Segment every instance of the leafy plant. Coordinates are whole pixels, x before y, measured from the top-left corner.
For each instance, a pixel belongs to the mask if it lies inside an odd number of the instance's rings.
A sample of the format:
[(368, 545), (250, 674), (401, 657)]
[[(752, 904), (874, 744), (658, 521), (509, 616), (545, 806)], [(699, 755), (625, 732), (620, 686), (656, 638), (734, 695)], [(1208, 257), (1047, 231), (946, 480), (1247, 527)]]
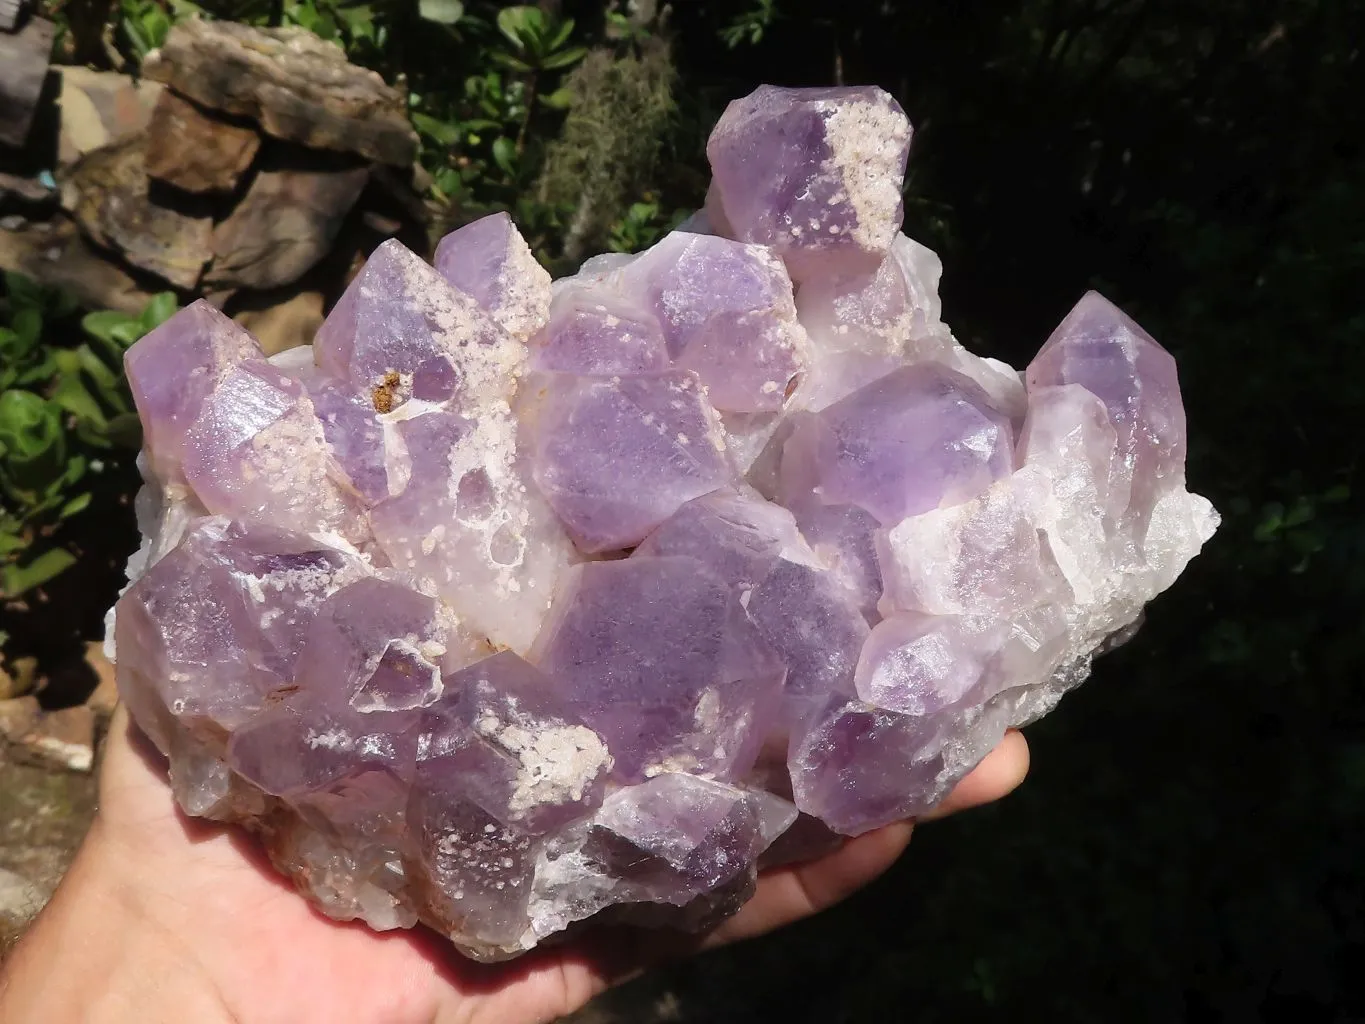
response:
[(175, 22), (203, 12), (201, 8), (190, 0), (172, 0), (164, 4), (154, 0), (120, 0), (117, 10), (118, 28), (123, 39), (139, 64), (149, 52), (163, 45), (167, 35)]
[(653, 245), (679, 224), (686, 211), (675, 211), (671, 217), (664, 212), (657, 201), (640, 201), (632, 204), (621, 219), (611, 227), (608, 237), (608, 244), (611, 251), (629, 253), (638, 251)]
[(559, 19), (538, 7), (526, 5), (505, 8), (499, 12), (496, 21), (498, 30), (511, 45), (511, 50), (503, 48), (493, 50), (491, 56), (495, 62), (511, 70), (526, 74), (568, 68), (583, 58), (587, 51), (584, 46), (567, 46), (575, 25), (573, 18)]
[(766, 32), (778, 16), (776, 0), (758, 0), (754, 6), (743, 11), (719, 31), (720, 37), (727, 47), (734, 49), (744, 44), (757, 45), (762, 41)]
[(93, 478), (104, 470), (111, 450), (135, 450), (141, 441), (138, 423), (122, 372), (122, 357), (128, 346), (170, 316), (177, 307), (172, 293), (159, 294), (137, 317), (113, 311), (87, 314), (79, 323), (87, 341), (81, 341), (71, 322), (76, 307), (70, 298), (15, 274), (5, 275), (4, 323), (0, 323), (0, 534), (0, 597), (11, 598), (44, 584), (74, 564), (77, 556), (59, 541), (63, 525), (91, 505)]

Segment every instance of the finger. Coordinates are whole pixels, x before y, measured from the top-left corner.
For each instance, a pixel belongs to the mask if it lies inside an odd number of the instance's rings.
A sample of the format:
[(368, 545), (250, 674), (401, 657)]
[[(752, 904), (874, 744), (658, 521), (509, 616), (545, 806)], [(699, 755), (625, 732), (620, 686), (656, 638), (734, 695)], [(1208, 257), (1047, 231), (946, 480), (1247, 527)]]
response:
[(999, 800), (1010, 793), (1022, 783), (1029, 769), (1030, 755), (1026, 740), (1018, 730), (1009, 730), (993, 751), (967, 776), (957, 786), (939, 806), (921, 817), (920, 821), (928, 821)]
[(169, 792), (166, 782), (166, 760), (133, 722), (124, 703), (120, 702), (115, 708), (102, 749), (100, 768), (101, 803), (113, 803), (116, 811), (127, 810), (129, 806), (140, 803), (163, 807), (169, 804)]
[[(842, 847), (823, 857), (762, 874), (755, 895), (743, 909), (706, 938), (706, 946), (721, 945), (765, 933), (835, 905), (875, 879), (892, 865), (910, 841), (911, 822), (896, 823), (847, 841)], [(1009, 730), (994, 750), (960, 783), (938, 808), (920, 820), (930, 820), (1001, 799), (1023, 782), (1030, 763), (1027, 743), (1017, 730)]]
[(760, 876), (755, 894), (736, 916), (724, 922), (703, 940), (704, 949), (757, 936), (802, 919), (840, 902), (884, 873), (897, 859), (909, 843), (912, 827), (911, 822), (898, 822), (846, 841), (839, 849), (817, 859), (765, 872)]

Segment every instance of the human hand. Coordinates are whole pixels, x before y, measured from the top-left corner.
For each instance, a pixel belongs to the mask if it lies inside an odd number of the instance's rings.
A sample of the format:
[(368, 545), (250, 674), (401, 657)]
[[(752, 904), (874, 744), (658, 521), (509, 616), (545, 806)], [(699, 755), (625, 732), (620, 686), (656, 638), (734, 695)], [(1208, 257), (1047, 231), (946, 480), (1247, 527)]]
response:
[[(161, 758), (119, 708), (106, 745), (97, 818), (69, 874), (0, 977), (0, 1020), (60, 1022), (270, 1022), (349, 1021), (391, 1024), (540, 1024), (577, 1009), (598, 992), (663, 959), (764, 934), (829, 907), (876, 878), (896, 859), (910, 839), (911, 823), (895, 824), (850, 841), (824, 858), (762, 873), (755, 896), (733, 917), (705, 936), (599, 929), (580, 941), (536, 950), (510, 963), (483, 966), (464, 959), (441, 937), (424, 928), (377, 934), (361, 924), (337, 924), (311, 908), (267, 862), (258, 847), (243, 830), (187, 817), (174, 804)], [(1020, 733), (1012, 732), (957, 788), (933, 817), (994, 801), (1020, 784), (1028, 768), (1028, 749)]]

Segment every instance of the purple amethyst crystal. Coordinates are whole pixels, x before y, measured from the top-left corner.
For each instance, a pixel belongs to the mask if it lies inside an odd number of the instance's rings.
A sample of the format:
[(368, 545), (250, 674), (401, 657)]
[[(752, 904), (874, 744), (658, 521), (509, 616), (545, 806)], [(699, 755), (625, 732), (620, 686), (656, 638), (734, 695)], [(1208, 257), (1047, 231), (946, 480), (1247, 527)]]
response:
[(782, 490), (794, 506), (809, 501), (830, 505), (851, 505), (863, 509), (885, 527), (929, 510), (969, 499), (1012, 471), (1014, 439), (1008, 418), (993, 405), (988, 395), (967, 377), (935, 363), (920, 363), (898, 369), (854, 392), (819, 413), (803, 415), (782, 449)]
[(662, 328), (655, 316), (626, 297), (600, 288), (568, 287), (555, 297), (551, 306), (548, 325), (533, 353), (533, 366), (543, 370), (592, 376), (637, 375), (668, 370), (670, 362)]
[(437, 247), (434, 258), (435, 269), (453, 286), (471, 297), (510, 334), (524, 340), (543, 328), (549, 315), (550, 277), (538, 262), (506, 212), (484, 217), (445, 236)]
[(146, 434), (138, 518), (146, 536), (112, 620), (119, 685), (137, 723), (169, 758), (172, 792), (185, 812), (256, 829), (273, 861), (327, 915), (384, 929), (427, 925), (479, 960), (513, 957), (589, 918), (704, 929), (750, 896), (759, 867), (822, 855), (847, 836), (932, 810), (1005, 734), (1045, 714), (1088, 674), (1091, 657), (1135, 629), (1144, 605), (1173, 582), (1218, 524), (1209, 503), (1184, 488), (1185, 420), (1172, 356), (1099, 294), (1084, 295), (1023, 373), (963, 349), (941, 318), (938, 257), (899, 232), (910, 124), (880, 89), (761, 89), (727, 109), (708, 146), (714, 177), (705, 212), (642, 254), (597, 256), (553, 286), (506, 214), (485, 217), (445, 237), (430, 265), (395, 241), (381, 244), (332, 310), (312, 346), (267, 358), (247, 332), (201, 301), (132, 346), (125, 365)]
[(206, 399), (234, 367), (249, 360), (265, 358), (260, 346), (252, 336), (205, 301), (200, 299), (179, 313), (171, 326), (163, 325), (148, 333), (126, 359), (126, 372), (144, 429), (145, 446), (151, 465), (160, 481), (170, 483), (178, 479), (185, 446), (185, 434), (198, 417)]
[(539, 444), (533, 458), (535, 481), (577, 545), (587, 554), (633, 547), (683, 503), (731, 482), (732, 477), (718, 420), (694, 374), (672, 371), (664, 374), (635, 377), (551, 377), (535, 426)]
[(789, 388), (806, 367), (806, 334), (797, 321), (791, 283), (780, 260), (767, 248), (710, 236), (674, 232), (621, 271), (624, 288), (643, 296), (657, 316), (673, 365), (696, 373), (717, 410), (736, 413), (776, 412), (782, 409)]
[(709, 203), (721, 234), (772, 247), (787, 262), (794, 279), (804, 281), (816, 275), (835, 276), (874, 269), (889, 250), (902, 220), (901, 186), (909, 151), (911, 126), (900, 106), (884, 91), (870, 87), (796, 89), (762, 86), (747, 97), (734, 101), (723, 114), (706, 147), (714, 175)]
[(605, 738), (621, 776), (637, 780), (671, 770), (695, 771), (732, 779), (751, 766), (763, 739), (764, 716), (773, 713), (783, 678), (782, 665), (745, 611), (741, 596), (697, 559), (679, 556), (647, 557), (583, 564), (566, 573), (532, 658), (561, 683), (561, 691), (573, 709)]

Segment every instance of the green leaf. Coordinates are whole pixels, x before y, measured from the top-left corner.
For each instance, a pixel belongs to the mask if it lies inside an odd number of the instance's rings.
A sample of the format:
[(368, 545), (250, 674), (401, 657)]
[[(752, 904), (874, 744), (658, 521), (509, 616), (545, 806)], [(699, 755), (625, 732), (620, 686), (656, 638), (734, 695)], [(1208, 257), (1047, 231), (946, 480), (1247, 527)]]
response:
[(53, 290), (49, 307), (53, 319), (63, 319), (72, 315), (80, 308), (80, 301), (73, 293), (62, 290)]
[(502, 9), (497, 16), (497, 25), (501, 33), (519, 49), (527, 49), (529, 43), (537, 41), (543, 36), (545, 24), (545, 15), (539, 8), (527, 5), (519, 5)]
[(81, 372), (87, 374), (99, 390), (100, 396), (121, 408), (126, 408), (123, 398), (122, 378), (94, 353), (88, 345), (83, 344), (74, 350), (75, 361)]
[(90, 503), (92, 497), (91, 492), (83, 492), (65, 503), (56, 515), (59, 520), (65, 520), (84, 510)]
[(436, 118), (423, 113), (414, 111), (410, 116), (413, 124), (420, 134), (429, 138), (441, 146), (451, 146), (457, 142), (461, 133), (459, 124), (441, 121)]
[(491, 55), (491, 59), (501, 66), (520, 73), (530, 73), (533, 69), (531, 65), (515, 56), (504, 51), (494, 51)]
[(374, 10), (368, 5), (344, 5), (334, 12), (355, 44), (361, 41), (378, 41)]
[(58, 463), (64, 461), (65, 445), (58, 407), (32, 392), (21, 390), (10, 390), (0, 395), (0, 447), (5, 450), (10, 461), (28, 464), (45, 459)]
[(131, 450), (136, 450), (140, 448), (142, 443), (142, 436), (140, 420), (137, 414), (133, 412), (119, 414), (110, 418), (103, 431), (104, 438), (116, 445)]
[(1263, 507), (1261, 520), (1256, 527), (1253, 534), (1255, 540), (1264, 542), (1274, 538), (1282, 526), (1285, 512), (1284, 506), (1277, 502), (1270, 502)]
[(164, 42), (170, 28), (170, 19), (164, 10), (157, 6), (152, 6), (142, 14), (140, 21), (146, 40), (151, 48), (159, 48)]
[(1347, 484), (1338, 484), (1323, 493), (1321, 500), (1326, 503), (1337, 503), (1349, 500), (1351, 493), (1351, 487)]
[(82, 442), (88, 446), (96, 448), (105, 449), (112, 447), (112, 443), (106, 435), (106, 427), (82, 419), (78, 419), (75, 423), (75, 435)]
[(571, 18), (565, 18), (551, 37), (547, 42), (545, 48), (549, 51), (554, 51), (563, 46), (570, 36), (575, 26), (575, 21)]
[(178, 311), (178, 303), (175, 294), (171, 292), (160, 292), (152, 298), (142, 312), (139, 321), (144, 333), (150, 331), (164, 323)]
[(66, 468), (60, 481), (63, 486), (68, 488), (79, 482), (84, 475), (89, 465), (87, 458), (83, 455), (76, 454), (72, 456), (67, 462)]
[(426, 20), (445, 25), (453, 25), (461, 19), (464, 13), (464, 6), (461, 0), (419, 0), (418, 8), (420, 16)]
[(1319, 531), (1308, 529), (1295, 529), (1287, 532), (1285, 536), (1291, 548), (1299, 555), (1308, 556), (1321, 552), (1325, 547), (1325, 539)]
[(461, 190), (463, 183), (458, 171), (450, 167), (443, 167), (436, 172), (433, 177), (433, 189), (445, 197), (449, 198), (454, 196)]
[(59, 380), (51, 395), (51, 400), (67, 412), (98, 429), (104, 428), (107, 424), (107, 418), (103, 410), (88, 390), (78, 375), (65, 373)]
[(586, 55), (587, 51), (586, 47), (574, 47), (551, 54), (542, 61), (541, 67), (546, 70), (552, 70), (567, 67), (579, 61)]
[(572, 105), (573, 99), (572, 90), (563, 87), (540, 97), (540, 102), (547, 107), (558, 110), (566, 110)]
[(9, 597), (17, 596), (49, 581), (76, 563), (76, 558), (69, 552), (61, 548), (54, 548), (41, 554), (24, 566), (14, 565), (7, 565), (0, 567), (0, 591)]
[(39, 309), (29, 306), (20, 308), (14, 313), (11, 322), (11, 328), (14, 335), (14, 342), (21, 352), (27, 352), (41, 339), (43, 324), (42, 314)]
[(55, 353), (49, 350), (44, 352), (42, 360), (17, 374), (15, 382), (21, 386), (26, 386), (45, 383), (56, 371)]
[(113, 341), (125, 349), (141, 338), (144, 332), (139, 321), (135, 320), (130, 320), (125, 323), (114, 328), (111, 332), (111, 337)]
[(112, 331), (117, 327), (128, 322), (131, 318), (126, 314), (116, 311), (108, 310), (89, 313), (82, 318), (81, 323), (82, 329), (93, 337), (103, 340), (113, 340)]
[(1315, 516), (1315, 510), (1311, 501), (1300, 496), (1286, 514), (1283, 521), (1283, 526), (1287, 528), (1299, 526), (1312, 520)]
[(121, 25), (124, 35), (128, 40), (139, 62), (143, 59), (152, 48), (139, 27), (131, 18), (124, 17), (121, 21)]
[(510, 177), (515, 177), (517, 172), (517, 155), (515, 143), (506, 136), (501, 136), (492, 144), (492, 153), (495, 163)]
[(6, 292), (13, 308), (17, 309), (26, 307), (31, 308), (41, 309), (44, 304), (44, 290), (40, 285), (24, 275), (7, 271), (3, 275)]

